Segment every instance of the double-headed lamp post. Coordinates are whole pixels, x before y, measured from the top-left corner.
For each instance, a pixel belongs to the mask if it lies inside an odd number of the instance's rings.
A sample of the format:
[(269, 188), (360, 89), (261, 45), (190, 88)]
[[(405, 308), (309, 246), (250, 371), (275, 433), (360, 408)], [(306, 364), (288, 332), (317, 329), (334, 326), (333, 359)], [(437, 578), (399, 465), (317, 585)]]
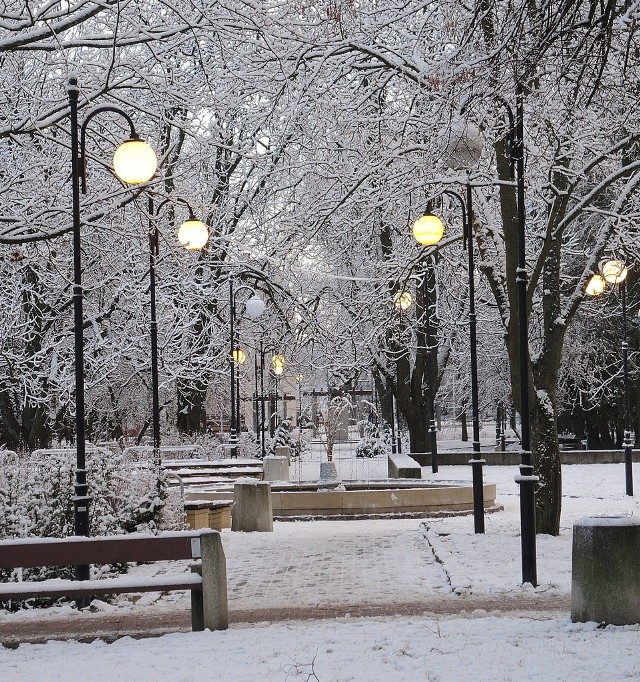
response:
[[(475, 275), (473, 229), (473, 213), (471, 183), (467, 181), (466, 188), (466, 200), (456, 192), (447, 189), (442, 193), (451, 196), (459, 202), (462, 212), (464, 241), (468, 247), (469, 326), (470, 350), (471, 390), (473, 437), (473, 458), (468, 462), (472, 467), (474, 510), (474, 528), (476, 533), (485, 533), (484, 514), (483, 467), (486, 461), (480, 458), (478, 369), (477, 368), (477, 345), (475, 299)], [(431, 212), (431, 207), (428, 205), (426, 214), (420, 219), (428, 225), (427, 239), (431, 246), (436, 236), (440, 235), (439, 240), (444, 232), (444, 226), (441, 220)], [(418, 228), (417, 233), (414, 225), (414, 235), (419, 243), (423, 243), (420, 238), (425, 239)]]
[[(159, 232), (157, 223), (161, 210), (173, 200), (166, 198), (155, 208), (153, 195), (149, 194), (148, 201), (149, 232), (150, 274), (150, 330), (151, 352), (152, 402), (153, 454), (154, 467), (160, 468), (161, 463), (160, 448), (161, 444), (160, 425), (158, 351), (158, 330), (156, 308), (156, 271), (159, 255)], [(208, 228), (203, 222), (197, 219), (188, 203), (182, 199), (176, 199), (181, 203), (185, 204), (190, 213), (188, 219), (182, 223), (178, 231), (178, 240), (183, 247), (189, 250), (199, 250), (204, 247), (208, 239)]]
[(250, 291), (251, 295), (245, 302), (245, 312), (252, 319), (260, 316), (265, 310), (265, 302), (255, 294), (254, 290), (249, 285), (242, 285), (234, 290), (234, 282), (233, 275), (229, 276), (230, 328), (230, 352), (229, 359), (230, 363), (231, 413), (229, 444), (231, 448), (230, 457), (237, 457), (237, 452), (239, 417), (236, 402), (236, 379), (235, 375), (236, 357), (239, 361), (241, 351), (237, 346), (235, 328), (236, 306), (236, 297), (242, 291)]
[[(76, 400), (76, 445), (77, 457), (74, 490), (74, 531), (76, 535), (89, 536), (89, 502), (86, 469), (85, 414), (83, 334), (83, 294), (82, 283), (80, 190), (86, 193), (86, 132), (89, 122), (97, 115), (103, 112), (116, 113), (125, 119), (130, 129), (130, 137), (116, 150), (113, 160), (114, 171), (123, 182), (134, 185), (147, 182), (154, 174), (157, 168), (157, 158), (152, 148), (137, 135), (132, 119), (122, 110), (111, 105), (99, 106), (88, 111), (81, 126), (78, 120), (79, 90), (76, 77), (70, 77), (68, 85), (68, 93), (70, 109), (72, 201), (74, 282), (73, 286), (75, 382)], [(83, 580), (89, 578), (89, 566), (78, 566), (75, 571), (76, 579)]]
[[(438, 347), (437, 338), (431, 332), (433, 328), (431, 321), (431, 304), (432, 298), (429, 292), (428, 274), (430, 269), (435, 274), (432, 262), (429, 260), (423, 283), (423, 287), (428, 335), (426, 341), (430, 357), (427, 361), (427, 379), (429, 387), (430, 419), (429, 431), (430, 437), (431, 459), (432, 473), (438, 473), (437, 429), (435, 407), (437, 370), (437, 353)], [(430, 201), (423, 216), (414, 222), (412, 230), (415, 240), (422, 246), (436, 246), (442, 238), (444, 231), (444, 224), (431, 211)]]
[(628, 270), (623, 260), (611, 259), (600, 263), (600, 273), (592, 276), (586, 286), (586, 293), (591, 296), (597, 296), (604, 293), (607, 283), (619, 285), (621, 301), (623, 324), (622, 356), (623, 366), (624, 433), (623, 444), (625, 467), (626, 494), (633, 497), (633, 479), (632, 456), (633, 443), (631, 437), (631, 429), (629, 391), (628, 360), (627, 321), (626, 296), (626, 281)]

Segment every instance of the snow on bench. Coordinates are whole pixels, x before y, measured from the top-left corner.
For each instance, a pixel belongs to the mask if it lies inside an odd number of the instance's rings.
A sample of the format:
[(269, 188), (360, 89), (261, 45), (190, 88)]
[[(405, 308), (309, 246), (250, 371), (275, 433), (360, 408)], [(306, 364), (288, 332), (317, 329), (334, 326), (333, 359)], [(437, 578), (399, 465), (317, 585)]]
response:
[(56, 579), (34, 582), (30, 581), (8, 582), (0, 584), (0, 601), (32, 599), (39, 597), (89, 597), (94, 595), (179, 590), (191, 590), (192, 626), (193, 631), (206, 629), (226, 629), (228, 625), (226, 562), (219, 532), (209, 529), (196, 531), (180, 531), (157, 535), (133, 534), (95, 537), (37, 538), (11, 539), (0, 541), (0, 568), (11, 569), (44, 566), (82, 566), (90, 564), (103, 564), (193, 559), (201, 559), (201, 563), (191, 567), (192, 573), (177, 573), (153, 577), (124, 576), (115, 578), (75, 581)]
[(396, 453), (388, 455), (388, 478), (421, 478), (421, 467), (419, 463), (407, 454)]

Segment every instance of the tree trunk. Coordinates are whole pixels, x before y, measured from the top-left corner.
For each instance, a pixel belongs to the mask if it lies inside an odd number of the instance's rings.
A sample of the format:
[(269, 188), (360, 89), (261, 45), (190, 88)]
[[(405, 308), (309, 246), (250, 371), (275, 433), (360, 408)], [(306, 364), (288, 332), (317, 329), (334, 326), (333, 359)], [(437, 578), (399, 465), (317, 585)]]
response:
[(562, 492), (560, 456), (558, 441), (557, 424), (557, 415), (555, 401), (555, 386), (551, 392), (539, 390), (535, 399), (531, 402), (530, 409), (533, 461), (535, 473), (540, 477), (539, 485), (536, 491), (536, 532), (556, 536), (560, 533), (561, 498)]
[(188, 434), (201, 433), (206, 432), (206, 412), (205, 403), (207, 386), (204, 382), (200, 381), (195, 383), (190, 383), (178, 382), (177, 389), (177, 403), (178, 407), (177, 422), (177, 427), (180, 432)]
[(460, 416), (461, 424), (461, 440), (466, 443), (468, 440), (467, 414), (466, 411), (463, 411)]

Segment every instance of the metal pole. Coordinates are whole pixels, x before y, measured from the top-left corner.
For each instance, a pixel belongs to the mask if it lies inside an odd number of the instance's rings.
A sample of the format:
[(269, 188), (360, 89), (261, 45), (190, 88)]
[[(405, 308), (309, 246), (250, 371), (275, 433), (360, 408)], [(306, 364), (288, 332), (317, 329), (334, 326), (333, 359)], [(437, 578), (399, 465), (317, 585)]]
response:
[(631, 437), (630, 408), (630, 398), (628, 368), (627, 316), (626, 303), (626, 281), (622, 281), (620, 285), (623, 321), (623, 339), (622, 344), (623, 366), (624, 402), (624, 437), (623, 444), (625, 467), (626, 494), (633, 497), (633, 484), (632, 451), (633, 445)]
[(236, 428), (237, 426), (236, 432), (239, 438), (242, 431), (241, 406), (240, 385), (240, 368), (238, 368), (238, 372), (236, 372)]
[(261, 339), (260, 344), (260, 386), (261, 408), (261, 424), (260, 428), (261, 436), (261, 453), (263, 460), (266, 455), (266, 445), (265, 422), (265, 413), (266, 409), (264, 387), (264, 353), (263, 342)]
[(255, 431), (257, 440), (256, 444), (259, 449), (261, 440), (260, 437), (260, 422), (259, 397), (258, 354), (258, 350), (254, 354), (254, 419)]
[(397, 454), (397, 447), (395, 427), (395, 403), (393, 394), (391, 394), (391, 442), (392, 454)]
[[(78, 108), (79, 91), (76, 78), (70, 78), (68, 88), (70, 108), (71, 143), (72, 161), (71, 165), (72, 185), (73, 251), (74, 275), (73, 296), (74, 318), (74, 346), (76, 409), (76, 449), (77, 455), (73, 502), (74, 506), (74, 534), (80, 536), (89, 536), (89, 509), (90, 499), (88, 492), (86, 468), (85, 417), (83, 333), (83, 299), (81, 253), (80, 184)], [(88, 565), (75, 566), (75, 580), (88, 580), (90, 574)]]
[[(427, 332), (428, 334), (427, 343), (429, 350), (429, 356), (427, 361), (428, 375), (430, 409), (431, 413), (429, 430), (431, 455), (431, 463), (432, 473), (438, 473), (438, 467), (437, 430), (435, 408), (437, 366), (437, 341), (434, 337), (431, 321), (432, 307), (435, 315), (435, 300), (432, 301), (429, 291), (429, 284), (428, 280), (433, 280), (435, 286), (435, 271), (432, 261), (430, 257), (424, 279), (424, 290), (425, 308), (427, 315)], [(435, 288), (434, 290), (434, 300), (435, 298)]]
[(520, 475), (515, 478), (520, 487), (521, 542), (522, 548), (522, 581), (537, 587), (535, 504), (535, 488), (539, 478), (534, 475), (530, 445), (529, 395), (529, 369), (527, 291), (525, 214), (523, 100), (523, 84), (518, 82), (516, 88), (516, 103), (515, 134), (513, 141), (512, 157), (515, 161), (517, 177), (518, 238), (518, 264), (516, 274), (516, 282), (518, 290), (520, 385), (521, 443), (521, 456)]
[(159, 388), (158, 365), (158, 333), (156, 307), (156, 269), (159, 252), (159, 239), (152, 195), (148, 199), (149, 224), (150, 285), (150, 316), (151, 366), (152, 390), (152, 414), (153, 436), (153, 466), (159, 469), (161, 465), (160, 446), (161, 441), (160, 428)]
[(400, 454), (402, 453), (401, 426), (400, 419), (400, 410), (398, 406), (397, 399), (395, 402), (395, 416), (397, 427), (397, 453)]
[(466, 193), (466, 224), (464, 228), (467, 234), (468, 256), (469, 312), (469, 325), (471, 364), (472, 422), (473, 436), (473, 448), (474, 456), (469, 462), (472, 468), (473, 493), (474, 505), (474, 525), (475, 533), (485, 533), (484, 514), (483, 467), (485, 460), (480, 457), (479, 402), (477, 358), (477, 341), (476, 328), (474, 258), (472, 190), (469, 180), (467, 180)]
[(230, 321), (230, 387), (231, 391), (230, 398), (231, 407), (229, 445), (231, 445), (230, 458), (237, 458), (237, 451), (236, 410), (235, 387), (235, 359), (234, 357), (235, 343), (234, 320), (235, 316), (235, 306), (233, 286), (233, 276), (229, 275), (229, 282)]

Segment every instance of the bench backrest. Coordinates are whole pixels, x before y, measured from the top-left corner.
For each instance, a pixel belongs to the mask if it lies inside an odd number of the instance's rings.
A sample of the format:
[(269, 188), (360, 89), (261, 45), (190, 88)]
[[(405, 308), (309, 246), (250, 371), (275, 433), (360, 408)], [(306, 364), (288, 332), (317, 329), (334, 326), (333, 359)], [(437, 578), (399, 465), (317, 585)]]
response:
[(92, 564), (101, 564), (201, 558), (200, 537), (204, 534), (218, 532), (210, 529), (204, 529), (199, 531), (167, 533), (157, 536), (137, 534), (97, 537), (88, 538), (79, 536), (63, 538), (31, 538), (0, 541), (0, 568), (10, 569), (43, 566), (68, 566)]

